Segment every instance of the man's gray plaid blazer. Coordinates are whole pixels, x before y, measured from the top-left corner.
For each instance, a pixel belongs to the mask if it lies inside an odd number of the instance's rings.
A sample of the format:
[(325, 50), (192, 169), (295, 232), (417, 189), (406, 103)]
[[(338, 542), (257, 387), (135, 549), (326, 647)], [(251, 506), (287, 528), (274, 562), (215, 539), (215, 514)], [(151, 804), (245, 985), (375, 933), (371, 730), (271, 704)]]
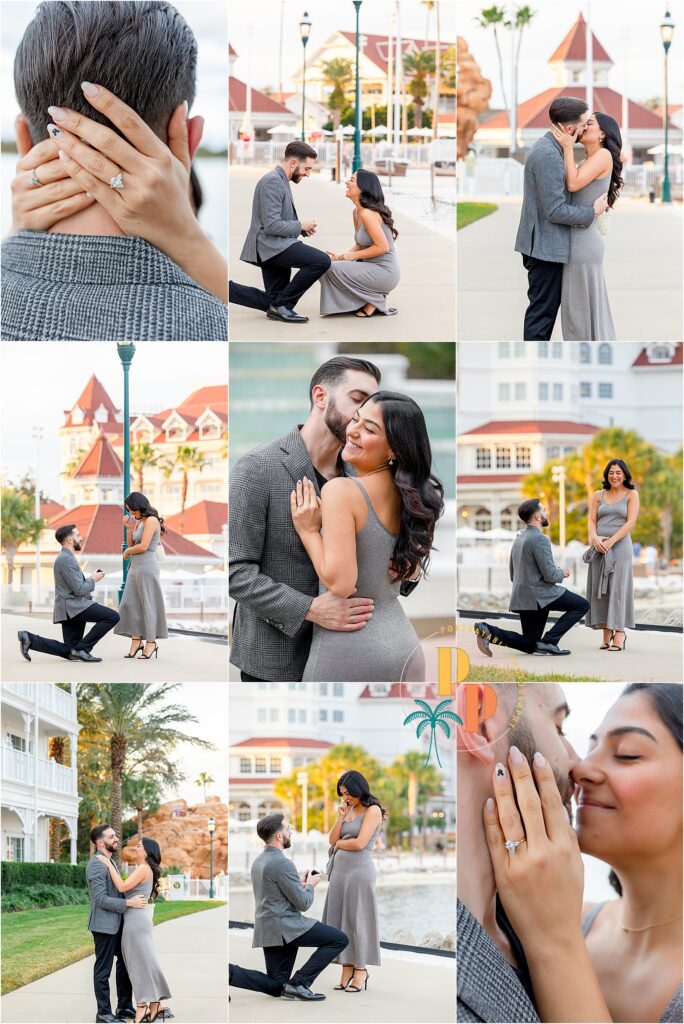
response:
[(306, 475), (319, 493), (314, 467), (299, 430), (295, 428), (283, 438), (257, 447), (241, 458), (233, 469), (230, 480), (229, 581), (230, 595), (236, 602), (232, 639), (231, 662), (249, 675), (268, 681), (301, 681), (311, 644), (312, 626), (305, 618), (313, 598), (318, 595), (319, 581), (310, 559), (293, 526), (290, 509), (290, 495), (297, 481)]
[(479, 923), (470, 913), (461, 901), (457, 899), (457, 1022), (493, 1022), (499, 1024), (506, 1022), (538, 1022), (539, 1018), (534, 1007), (514, 970)]

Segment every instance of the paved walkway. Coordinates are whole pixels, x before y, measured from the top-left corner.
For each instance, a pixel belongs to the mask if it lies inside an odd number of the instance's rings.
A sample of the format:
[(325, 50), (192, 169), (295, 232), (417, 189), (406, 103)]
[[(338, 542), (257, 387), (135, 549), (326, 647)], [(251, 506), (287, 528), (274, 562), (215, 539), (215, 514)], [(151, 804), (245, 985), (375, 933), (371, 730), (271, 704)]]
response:
[(145, 661), (124, 658), (129, 642), (127, 638), (109, 633), (95, 648), (94, 655), (103, 658), (102, 664), (91, 664), (68, 660), (41, 653), (31, 652), (31, 663), (26, 662), (20, 654), (17, 631), (21, 629), (49, 638), (62, 640), (61, 628), (46, 618), (2, 612), (2, 679), (7, 682), (87, 682), (91, 681), (102, 682), (226, 682), (228, 655), (226, 641), (169, 634), (169, 639), (160, 641), (158, 657)]
[[(467, 653), (472, 665), (501, 669), (507, 666), (540, 675), (544, 673), (570, 675), (584, 679), (589, 677), (607, 681), (651, 682), (681, 682), (683, 646), (682, 634), (628, 630), (625, 652), (599, 651), (600, 633), (583, 626), (574, 626), (562, 639), (560, 647), (573, 651), (571, 655), (558, 657), (529, 655), (496, 645), (492, 647), (493, 655), (491, 659), (479, 652), (473, 629), (475, 620), (462, 618), (459, 623), (457, 645)], [(499, 618), (493, 613), (481, 617), (491, 625), (497, 625), (504, 629), (520, 632), (520, 620)]]
[[(353, 994), (332, 991), (339, 980), (340, 967), (332, 964), (318, 977), (313, 989), (326, 995), (326, 1000), (316, 1005), (306, 1006), (299, 1001), (285, 1000), (231, 987), (230, 1024), (269, 1024), (306, 1023), (339, 1022), (359, 1024), (405, 1024), (425, 1021), (431, 1024), (451, 1024), (455, 1019), (455, 959), (428, 954), (412, 954), (382, 949), (382, 967), (370, 967), (368, 990)], [(229, 960), (244, 967), (265, 970), (262, 950), (251, 948), (252, 930), (232, 929), (229, 933)], [(298, 958), (298, 964), (305, 961), (303, 951)]]
[[(154, 938), (158, 956), (173, 995), (169, 1003), (179, 1022), (223, 1024), (227, 1021), (227, 969), (226, 964), (228, 917), (227, 907), (223, 906), (169, 921), (154, 928)], [(92, 978), (94, 957), (90, 956), (4, 996), (0, 1002), (3, 1024), (83, 1024), (94, 1021), (96, 1012)], [(111, 991), (115, 999), (115, 986), (112, 982)]]
[[(606, 241), (605, 273), (617, 338), (624, 341), (682, 340), (682, 206), (651, 206), (642, 201), (626, 199), (620, 201), (610, 217), (610, 226)], [(459, 340), (513, 340), (522, 338), (524, 312), (527, 305), (527, 278), (520, 255), (513, 250), (520, 213), (520, 200), (503, 199), (496, 212), (460, 230), (457, 237), (458, 283), (457, 310)], [(562, 339), (559, 314), (553, 338)]]
[[(452, 242), (427, 228), (418, 221), (397, 213), (394, 219), (399, 235), (397, 244), (401, 270), (401, 280), (389, 303), (399, 309), (397, 316), (387, 317), (377, 315), (370, 320), (345, 315), (320, 318), (319, 313), (319, 285), (314, 285), (297, 305), (297, 312), (310, 317), (309, 323), (295, 326), (269, 321), (262, 312), (235, 305), (230, 305), (230, 336), (232, 341), (261, 340), (407, 341), (452, 341), (455, 335), (455, 246)], [(319, 231), (309, 241), (319, 249), (341, 252), (353, 245), (352, 203), (344, 198), (344, 188), (316, 175), (292, 187), (298, 213), (301, 219), (317, 218)], [(256, 182), (266, 172), (267, 168), (231, 167), (230, 174), (230, 275), (242, 284), (262, 287), (262, 277), (258, 268), (238, 260), (250, 222), (252, 198)]]

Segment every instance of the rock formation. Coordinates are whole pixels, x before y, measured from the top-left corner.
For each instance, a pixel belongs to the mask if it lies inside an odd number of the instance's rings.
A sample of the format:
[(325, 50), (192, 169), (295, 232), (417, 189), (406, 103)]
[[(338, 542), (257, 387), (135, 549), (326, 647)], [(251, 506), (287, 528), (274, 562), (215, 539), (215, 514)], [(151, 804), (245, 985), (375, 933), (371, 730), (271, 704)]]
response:
[(467, 155), (469, 144), (477, 130), (478, 124), (477, 115), (487, 109), (492, 90), (491, 82), (483, 76), (477, 63), (470, 52), (466, 40), (459, 36), (457, 40), (457, 64), (458, 68), (457, 85), (457, 155), (460, 160)]
[[(216, 826), (213, 838), (213, 869), (215, 875), (222, 871), (227, 872), (228, 808), (218, 797), (209, 797), (206, 803), (189, 806), (185, 800), (170, 801), (161, 805), (157, 811), (143, 819), (143, 836), (158, 841), (162, 852), (162, 868), (177, 864), (193, 878), (209, 878), (210, 840), (207, 825), (210, 817), (215, 818)], [(128, 864), (135, 861), (134, 848), (141, 837), (137, 833), (128, 839), (122, 851), (122, 860)]]

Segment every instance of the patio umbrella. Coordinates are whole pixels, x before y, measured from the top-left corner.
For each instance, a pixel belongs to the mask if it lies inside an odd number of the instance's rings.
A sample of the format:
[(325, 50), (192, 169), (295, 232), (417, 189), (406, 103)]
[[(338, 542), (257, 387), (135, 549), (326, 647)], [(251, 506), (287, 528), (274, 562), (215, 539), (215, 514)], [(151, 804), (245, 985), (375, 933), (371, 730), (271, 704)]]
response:
[(406, 134), (409, 136), (427, 138), (432, 138), (432, 130), (428, 128), (419, 128), (415, 127), (408, 130)]
[(267, 133), (275, 135), (278, 134), (283, 134), (292, 135), (294, 132), (294, 127), (290, 125), (282, 124), (273, 127), (267, 130)]
[(373, 137), (385, 136), (388, 134), (388, 130), (386, 126), (381, 124), (382, 125), (377, 125), (369, 131), (365, 133)]

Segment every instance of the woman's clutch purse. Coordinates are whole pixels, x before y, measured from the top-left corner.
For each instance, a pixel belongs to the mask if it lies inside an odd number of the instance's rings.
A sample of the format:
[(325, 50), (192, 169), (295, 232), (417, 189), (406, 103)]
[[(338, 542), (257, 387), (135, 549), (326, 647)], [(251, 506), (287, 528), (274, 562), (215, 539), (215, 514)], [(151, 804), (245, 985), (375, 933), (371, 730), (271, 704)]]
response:
[(609, 227), (609, 216), (608, 218), (609, 211), (605, 211), (596, 218), (596, 226), (599, 233), (605, 237), (608, 235)]
[(161, 542), (159, 542), (156, 549), (156, 557), (157, 561), (161, 562), (165, 561), (166, 557), (165, 551), (163, 546)]

